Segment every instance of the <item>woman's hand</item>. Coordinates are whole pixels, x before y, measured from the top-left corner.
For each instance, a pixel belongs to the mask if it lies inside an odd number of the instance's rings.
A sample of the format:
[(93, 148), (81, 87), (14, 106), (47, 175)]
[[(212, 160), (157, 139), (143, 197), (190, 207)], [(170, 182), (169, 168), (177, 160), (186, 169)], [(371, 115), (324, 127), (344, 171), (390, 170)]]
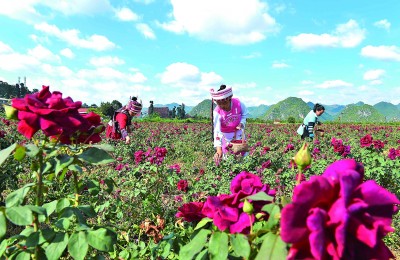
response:
[(219, 163), (222, 158), (222, 149), (221, 147), (217, 147), (217, 150), (215, 154), (214, 155), (214, 161), (216, 164)]
[(244, 128), (243, 124), (241, 123), (235, 128), (238, 130), (240, 130)]
[(130, 143), (130, 138), (128, 134), (125, 139), (125, 143), (128, 144)]

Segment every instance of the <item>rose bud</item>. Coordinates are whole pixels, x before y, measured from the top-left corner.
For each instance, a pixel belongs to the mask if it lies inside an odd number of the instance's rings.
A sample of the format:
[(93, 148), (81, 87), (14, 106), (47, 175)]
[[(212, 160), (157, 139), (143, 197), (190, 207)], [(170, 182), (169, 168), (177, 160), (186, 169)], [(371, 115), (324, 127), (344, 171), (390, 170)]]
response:
[(301, 148), (297, 153), (294, 158), (294, 162), (295, 162), (300, 171), (302, 171), (308, 166), (311, 164), (311, 160), (312, 158), (309, 150), (308, 149), (308, 143), (305, 142)]

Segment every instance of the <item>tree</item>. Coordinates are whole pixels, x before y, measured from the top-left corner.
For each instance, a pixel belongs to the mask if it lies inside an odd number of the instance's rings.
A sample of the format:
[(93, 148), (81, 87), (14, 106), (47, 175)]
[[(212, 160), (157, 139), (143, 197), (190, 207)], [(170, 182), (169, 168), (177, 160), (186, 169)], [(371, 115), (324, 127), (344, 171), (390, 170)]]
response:
[(172, 116), (170, 117), (175, 118), (176, 116), (176, 106), (174, 106), (172, 110)]
[(149, 111), (148, 114), (151, 115), (153, 114), (154, 110), (153, 101), (150, 101)]
[(113, 106), (114, 111), (115, 111), (121, 108), (122, 107), (122, 103), (117, 100), (113, 100), (111, 103), (112, 108)]
[(114, 109), (111, 103), (109, 102), (101, 102), (99, 109), (102, 115), (107, 116), (107, 117), (112, 118), (113, 115), (115, 110)]
[(182, 104), (178, 106), (177, 111), (177, 117), (180, 119), (184, 119), (186, 115), (185, 108), (185, 106), (182, 102)]
[(288, 121), (287, 119), (288, 123), (296, 123), (296, 119), (293, 117), (292, 116), (288, 117)]

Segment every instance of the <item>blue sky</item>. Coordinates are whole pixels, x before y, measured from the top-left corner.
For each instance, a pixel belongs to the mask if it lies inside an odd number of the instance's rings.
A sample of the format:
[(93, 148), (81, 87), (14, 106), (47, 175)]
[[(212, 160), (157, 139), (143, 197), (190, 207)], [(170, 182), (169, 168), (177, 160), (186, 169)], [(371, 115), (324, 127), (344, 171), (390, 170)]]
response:
[(125, 103), (131, 95), (139, 95), (146, 107), (151, 99), (160, 104), (176, 102), (192, 106), (209, 97), (209, 90), (223, 84), (233, 87), (234, 94), (250, 106), (265, 104), (270, 105), (291, 96), (299, 97), (306, 101), (319, 102), (325, 104), (347, 104), (361, 101), (372, 105), (381, 101), (400, 103), (400, 20), (397, 13), (400, 8), (400, 0), (371, 1), (351, 0), (319, 1), (314, 0), (272, 1), (248, 0), (128, 0), (115, 1), (103, 0), (16, 0), (0, 0), (0, 80), (13, 84), (20, 78), (27, 77), (27, 87), (41, 89), (41, 85), (50, 85), (50, 91), (58, 90), (73, 98), (89, 104), (115, 100)]

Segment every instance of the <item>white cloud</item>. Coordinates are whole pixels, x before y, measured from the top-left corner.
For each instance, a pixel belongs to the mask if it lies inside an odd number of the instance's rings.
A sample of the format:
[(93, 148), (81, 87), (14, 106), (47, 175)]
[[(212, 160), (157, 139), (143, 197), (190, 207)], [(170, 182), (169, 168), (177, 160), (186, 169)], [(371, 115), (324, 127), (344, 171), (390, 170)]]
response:
[(305, 80), (301, 81), (301, 84), (304, 85), (309, 85), (314, 84), (314, 82), (309, 80)]
[(108, 66), (112, 67), (112, 66), (125, 64), (125, 61), (117, 57), (108, 56), (105, 56), (101, 57), (95, 57), (91, 58), (89, 62), (94, 66), (99, 67), (104, 67)]
[(312, 91), (306, 90), (302, 90), (304, 91), (300, 91), (297, 93), (301, 96), (309, 96), (314, 94), (314, 92)]
[[(196, 104), (205, 99), (205, 98), (209, 98), (209, 91), (211, 88), (215, 88), (222, 84), (223, 78), (215, 72), (201, 72), (199, 68), (191, 64), (181, 62), (173, 63), (166, 67), (165, 71), (158, 75), (162, 84), (165, 86), (165, 90), (161, 89), (151, 97), (155, 100), (166, 100), (166, 102), (173, 100), (175, 101), (180, 100), (184, 100), (185, 104)], [(176, 89), (179, 88), (179, 95), (177, 95)]]
[(156, 0), (133, 0), (138, 3), (146, 4), (146, 5), (154, 2)]
[(248, 55), (242, 56), (242, 58), (247, 59), (251, 59), (258, 58), (262, 56), (262, 54), (258, 52), (253, 52)]
[[(80, 100), (89, 104), (95, 103), (98, 104), (105, 101), (111, 101), (115, 99), (125, 103), (129, 96), (142, 91), (147, 91), (150, 87), (141, 85), (148, 79), (137, 69), (118, 70), (110, 67), (105, 67), (90, 69), (75, 69), (62, 65), (54, 65), (47, 62), (47, 56), (48, 52), (40, 48), (29, 50), (26, 54), (18, 53), (8, 48), (4, 48), (4, 44), (0, 44), (1, 48), (7, 49), (7, 52), (0, 52), (0, 70), (6, 73), (8, 80), (15, 79), (20, 76), (27, 75), (27, 86), (31, 89), (35, 88), (40, 89), (42, 85), (49, 85), (52, 91), (59, 90), (66, 96), (70, 96), (75, 100)], [(117, 59), (110, 59), (115, 63), (122, 63)], [(96, 88), (100, 86), (106, 90)]]
[(0, 54), (11, 53), (13, 51), (11, 47), (10, 46), (6, 44), (1, 41), (0, 42)]
[(382, 77), (385, 73), (385, 70), (380, 69), (377, 69), (373, 70), (369, 70), (364, 73), (363, 78), (364, 80), (368, 80), (370, 81), (374, 80), (378, 80), (382, 78)]
[(385, 45), (377, 46), (373, 46), (369, 45), (367, 46), (362, 48), (361, 53), (362, 56), (379, 60), (390, 61), (400, 61), (400, 48), (396, 46), (383, 46)]
[(139, 18), (139, 16), (131, 10), (128, 8), (124, 7), (124, 8), (119, 9), (115, 11), (115, 13), (118, 19), (122, 21), (137, 21)]
[(190, 64), (179, 62), (181, 63), (174, 63), (170, 65), (166, 68), (166, 71), (162, 73), (160, 79), (161, 79), (161, 83), (166, 84), (171, 84), (177, 86), (185, 86), (186, 84), (190, 84), (197, 83), (201, 81), (201, 73), (199, 69), (195, 66)]
[(37, 45), (35, 48), (28, 50), (28, 54), (42, 61), (50, 61), (50, 62), (54, 61), (59, 62), (60, 60), (59, 56), (58, 56), (54, 54), (49, 50), (41, 45)]
[(69, 48), (65, 48), (61, 50), (60, 53), (61, 55), (70, 59), (71, 59), (75, 57), (75, 55)]
[[(0, 1), (0, 13), (14, 19), (20, 20), (29, 23), (36, 23), (45, 21), (52, 17), (49, 15), (48, 10), (55, 11), (64, 15), (91, 15), (99, 13), (111, 11), (112, 8), (108, 0), (72, 0), (64, 1), (42, 0), (6, 1), (6, 0)], [(41, 13), (39, 10), (46, 10), (46, 12)]]
[(382, 85), (383, 83), (383, 81), (381, 80), (373, 80), (368, 84), (373, 85)]
[(34, 27), (37, 30), (64, 41), (73, 46), (88, 49), (92, 49), (98, 51), (102, 51), (112, 49), (115, 47), (115, 44), (110, 41), (104, 36), (94, 34), (90, 36), (85, 39), (80, 38), (79, 35), (80, 31), (75, 29), (65, 30), (60, 30), (57, 26), (46, 23), (41, 23), (39, 24), (35, 24)]
[(145, 38), (152, 39), (156, 39), (156, 37), (153, 30), (146, 24), (144, 23), (140, 23), (136, 25), (137, 30), (142, 33), (145, 37)]
[(301, 50), (310, 49), (318, 47), (335, 47), (350, 48), (358, 46), (365, 38), (365, 29), (360, 28), (357, 22), (353, 20), (349, 20), (346, 24), (339, 24), (333, 32), (329, 34), (327, 33), (322, 34), (302, 33), (296, 36), (290, 36), (286, 37), (287, 42), (293, 49), (297, 50)]
[(165, 30), (178, 34), (182, 34), (186, 31), (185, 30), (184, 26), (180, 23), (176, 21), (172, 21), (168, 23), (161, 23), (158, 21), (156, 21), (156, 25), (164, 29)]
[(280, 69), (285, 68), (291, 67), (289, 65), (283, 62), (274, 61), (272, 65), (272, 68)]
[(268, 5), (258, 0), (239, 1), (221, 0), (217, 1), (209, 0), (197, 1), (199, 0), (171, 0), (173, 10), (172, 14), (173, 20), (165, 23), (158, 23), (163, 29), (178, 33), (185, 31), (190, 35), (204, 40), (222, 42), (222, 43), (238, 45), (243, 44), (250, 44), (264, 40), (268, 34), (277, 32), (279, 27), (274, 18), (268, 14)]
[(324, 82), (320, 84), (315, 86), (316, 88), (325, 89), (342, 88), (349, 88), (353, 86), (353, 84), (346, 82), (342, 80), (327, 80), (329, 81), (324, 81)]
[(386, 29), (384, 30), (389, 31), (391, 26), (391, 24), (387, 19), (383, 19), (383, 20), (378, 21), (374, 23), (374, 27), (375, 25), (376, 27)]

